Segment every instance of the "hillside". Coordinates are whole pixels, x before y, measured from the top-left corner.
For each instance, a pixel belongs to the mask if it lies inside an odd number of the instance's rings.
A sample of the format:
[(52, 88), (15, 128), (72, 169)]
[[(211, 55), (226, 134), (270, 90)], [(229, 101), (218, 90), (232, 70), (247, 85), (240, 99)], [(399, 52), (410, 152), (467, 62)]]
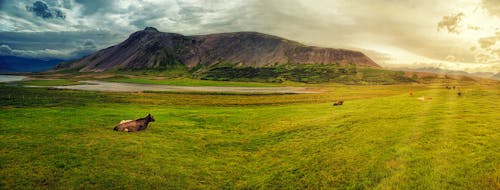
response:
[(128, 39), (118, 44), (99, 51), (76, 61), (61, 64), (57, 66), (55, 70), (74, 70), (82, 72), (93, 72), (146, 69), (164, 69), (174, 65), (183, 65), (189, 68), (200, 67), (206, 67), (222, 63), (227, 63), (237, 66), (257, 67), (272, 66), (276, 64), (290, 63), (307, 64), (326, 64), (351, 65), (376, 68), (381, 67), (361, 52), (348, 50), (308, 46), (292, 41), (278, 37), (255, 32), (222, 33), (206, 35), (186, 36), (180, 34), (160, 32), (156, 28), (148, 27), (145, 29), (131, 34)]
[(473, 77), (477, 78), (478, 77), (488, 79), (500, 79), (500, 74), (498, 73), (497, 72), (496, 76), (494, 72), (469, 72), (453, 70), (448, 70), (432, 67), (415, 68), (401, 67), (396, 67), (391, 70), (406, 71), (417, 73), (432, 73), (442, 75), (453, 75), (462, 76)]
[(500, 80), (500, 72), (499, 72), (492, 77), (495, 79)]

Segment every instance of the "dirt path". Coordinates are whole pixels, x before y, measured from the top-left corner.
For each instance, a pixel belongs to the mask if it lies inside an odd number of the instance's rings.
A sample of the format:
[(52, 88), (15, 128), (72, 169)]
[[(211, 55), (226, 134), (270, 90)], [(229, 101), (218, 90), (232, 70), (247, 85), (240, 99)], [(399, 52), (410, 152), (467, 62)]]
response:
[(125, 92), (131, 92), (154, 91), (160, 91), (183, 92), (219, 92), (242, 93), (301, 93), (299, 94), (308, 93), (319, 93), (318, 89), (314, 89), (302, 87), (227, 87), (205, 86), (181, 86), (163, 85), (143, 84), (125, 83), (113, 82), (91, 81), (79, 81), (87, 84), (78, 85), (60, 86), (54, 86), (54, 88), (63, 89), (87, 90), (94, 91), (102, 91)]

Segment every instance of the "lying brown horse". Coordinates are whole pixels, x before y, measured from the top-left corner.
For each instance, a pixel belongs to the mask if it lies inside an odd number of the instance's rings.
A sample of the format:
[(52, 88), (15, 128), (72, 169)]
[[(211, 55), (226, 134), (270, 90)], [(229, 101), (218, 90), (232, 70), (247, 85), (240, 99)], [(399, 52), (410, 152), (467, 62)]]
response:
[(340, 100), (338, 101), (334, 103), (333, 102), (333, 106), (338, 106), (343, 105), (344, 100), (343, 102), (343, 100)]
[(154, 122), (155, 120), (151, 114), (149, 114), (144, 118), (142, 118), (121, 123), (114, 127), (115, 132), (116, 131), (133, 132), (137, 131), (144, 130), (147, 128), (149, 122)]

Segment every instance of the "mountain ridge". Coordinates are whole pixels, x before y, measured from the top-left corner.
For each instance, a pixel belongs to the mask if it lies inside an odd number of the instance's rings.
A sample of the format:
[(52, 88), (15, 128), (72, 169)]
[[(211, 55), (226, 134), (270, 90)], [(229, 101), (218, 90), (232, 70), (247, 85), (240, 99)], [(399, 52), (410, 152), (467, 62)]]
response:
[(95, 72), (134, 69), (161, 69), (176, 64), (182, 64), (190, 68), (200, 66), (210, 66), (220, 63), (229, 63), (239, 66), (261, 67), (289, 63), (314, 64), (332, 64), (347, 65), (352, 64), (357, 66), (379, 68), (381, 67), (360, 51), (309, 46), (290, 40), (276, 36), (255, 32), (240, 32), (185, 36), (175, 33), (161, 32), (151, 26), (144, 29), (131, 34), (128, 39), (116, 45), (108, 47), (76, 61), (59, 64), (55, 70), (65, 70), (70, 69), (85, 72)]
[(42, 59), (31, 58), (16, 56), (9, 55), (7, 56), (0, 56), (0, 73), (11, 73), (34, 72), (42, 72), (51, 69), (62, 62), (66, 61), (65, 60), (59, 59), (46, 59), (48, 60)]
[(462, 76), (477, 77), (483, 78), (500, 80), (500, 72), (497, 73), (493, 72), (468, 72), (464, 71), (450, 70), (442, 69), (434, 67), (411, 68), (408, 67), (396, 67), (390, 69), (393, 70), (405, 71), (414, 72), (422, 72), (438, 74), (460, 75)]

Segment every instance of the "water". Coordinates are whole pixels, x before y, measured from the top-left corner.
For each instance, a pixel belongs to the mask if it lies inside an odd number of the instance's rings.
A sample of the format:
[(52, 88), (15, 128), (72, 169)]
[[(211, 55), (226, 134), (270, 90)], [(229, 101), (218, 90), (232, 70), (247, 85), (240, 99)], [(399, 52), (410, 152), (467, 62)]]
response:
[(20, 81), (26, 78), (25, 76), (21, 76), (9, 75), (0, 75), (0, 82), (7, 82)]
[(227, 87), (205, 86), (183, 86), (163, 85), (145, 84), (123, 83), (113, 82), (91, 81), (79, 81), (85, 83), (80, 85), (58, 86), (53, 86), (53, 88), (66, 89), (80, 90), (101, 91), (129, 92), (156, 91), (186, 92), (221, 92), (244, 93), (319, 93), (303, 87)]
[[(222, 92), (245, 93), (318, 93), (316, 91), (302, 87), (225, 87), (203, 86), (184, 86), (162, 85), (145, 84), (123, 83), (113, 82), (91, 81), (79, 81), (85, 83), (79, 85), (57, 86), (50, 86), (53, 88), (78, 90), (101, 91), (128, 92), (157, 91), (186, 92)], [(18, 81), (22, 80), (26, 78), (25, 76), (5, 75), (0, 75), (0, 82), (9, 82)], [(35, 86), (27, 86), (30, 87), (37, 87)]]

